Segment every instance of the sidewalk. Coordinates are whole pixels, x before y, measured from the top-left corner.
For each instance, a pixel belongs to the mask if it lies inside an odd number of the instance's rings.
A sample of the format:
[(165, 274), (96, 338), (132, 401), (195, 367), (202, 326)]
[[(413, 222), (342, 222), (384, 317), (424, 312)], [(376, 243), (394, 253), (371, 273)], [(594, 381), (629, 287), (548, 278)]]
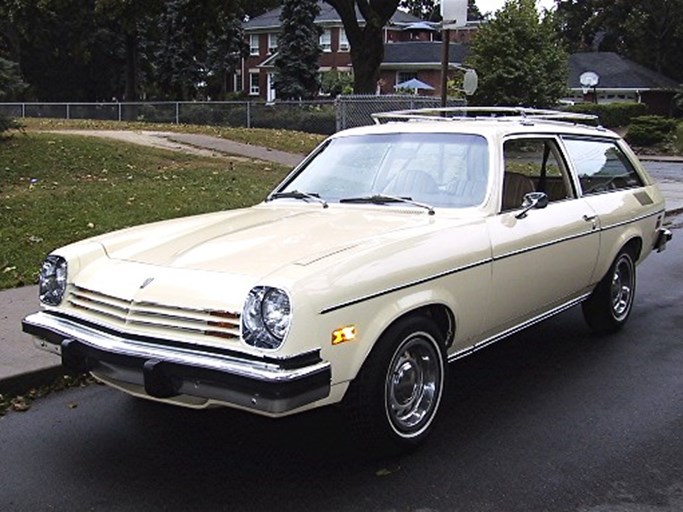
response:
[[(37, 285), (0, 291), (0, 394), (8, 394), (24, 392), (31, 387), (51, 382), (57, 376), (61, 373), (60, 360), (58, 356), (45, 352), (34, 347), (33, 339), (21, 331), (21, 321), (23, 317), (39, 309)], [(293, 166), (302, 160), (303, 156), (201, 135), (185, 134), (169, 134), (168, 139), (175, 142), (228, 154), (244, 156)], [(667, 216), (683, 212), (683, 181), (663, 179), (657, 182), (667, 201)], [(672, 161), (664, 157), (646, 157), (641, 160)]]

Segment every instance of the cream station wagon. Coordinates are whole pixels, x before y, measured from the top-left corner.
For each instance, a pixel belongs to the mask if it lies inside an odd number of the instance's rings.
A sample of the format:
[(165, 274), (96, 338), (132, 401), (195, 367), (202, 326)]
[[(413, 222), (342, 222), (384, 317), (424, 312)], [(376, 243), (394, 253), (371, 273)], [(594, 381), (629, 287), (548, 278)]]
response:
[(365, 440), (397, 448), (418, 444), (429, 434), (442, 402), (449, 363), (579, 303), (588, 323), (598, 334), (620, 330), (633, 308), (637, 266), (654, 250), (661, 252), (672, 235), (663, 226), (665, 209), (662, 195), (623, 140), (612, 131), (580, 124), (587, 116), (519, 107), (395, 112), (375, 116), (376, 125), (339, 132), (322, 143), (262, 203), (253, 207), (160, 222), (99, 236), (58, 249), (48, 256), (40, 270), (41, 311), (24, 318), (23, 327), (42, 348), (59, 354), (66, 369), (91, 372), (100, 381), (133, 395), (194, 408), (228, 406), (276, 417), (340, 402)]

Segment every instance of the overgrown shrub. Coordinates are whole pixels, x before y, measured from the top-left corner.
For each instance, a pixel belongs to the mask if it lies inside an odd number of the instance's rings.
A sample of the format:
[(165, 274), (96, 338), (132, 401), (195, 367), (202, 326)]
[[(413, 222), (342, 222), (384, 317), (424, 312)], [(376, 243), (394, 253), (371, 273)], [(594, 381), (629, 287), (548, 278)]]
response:
[(608, 104), (580, 103), (565, 107), (565, 111), (597, 115), (601, 125), (609, 128), (613, 128), (623, 126), (628, 126), (631, 122), (633, 118), (646, 115), (648, 111), (648, 106), (642, 103), (628, 102), (617, 102)]
[(625, 137), (628, 142), (635, 146), (650, 146), (662, 143), (672, 142), (678, 126), (677, 120), (660, 116), (650, 115), (633, 118)]

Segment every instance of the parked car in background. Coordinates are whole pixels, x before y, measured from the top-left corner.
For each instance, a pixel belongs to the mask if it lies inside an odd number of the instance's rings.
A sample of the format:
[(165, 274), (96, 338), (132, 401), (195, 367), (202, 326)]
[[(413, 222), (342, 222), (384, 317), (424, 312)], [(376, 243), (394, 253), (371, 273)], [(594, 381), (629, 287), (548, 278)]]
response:
[(428, 436), (443, 400), (449, 362), (471, 354), (526, 327), (580, 303), (589, 326), (598, 333), (610, 333), (623, 327), (633, 309), (637, 267), (653, 250), (662, 251), (672, 234), (664, 228), (664, 198), (624, 141), (614, 132), (581, 124), (588, 116), (533, 109), (471, 109), (407, 111), (376, 115), (377, 124), (337, 133), (321, 144), (262, 203), (250, 208), (159, 222), (99, 236), (58, 249), (47, 257), (40, 272), (41, 311), (24, 318), (23, 329), (36, 337), (39, 347), (60, 354), (65, 368), (90, 372), (100, 381), (133, 395), (194, 408), (229, 406), (275, 417), (341, 402), (366, 443), (400, 449), (420, 443)]

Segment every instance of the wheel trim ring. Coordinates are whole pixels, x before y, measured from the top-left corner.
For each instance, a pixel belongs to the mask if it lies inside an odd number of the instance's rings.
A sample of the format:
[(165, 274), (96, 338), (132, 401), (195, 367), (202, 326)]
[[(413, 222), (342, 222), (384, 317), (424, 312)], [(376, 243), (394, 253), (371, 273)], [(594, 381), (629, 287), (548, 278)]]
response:
[(633, 266), (628, 256), (624, 255), (618, 259), (615, 265), (612, 278), (611, 291), (611, 308), (614, 318), (619, 321), (623, 320), (629, 313), (633, 299), (634, 293), (634, 279)]
[[(405, 338), (394, 353), (388, 368), (385, 380), (384, 404), (386, 416), (393, 431), (402, 438), (413, 438), (418, 436), (430, 426), (438, 409), (442, 394), (443, 385), (444, 363), (443, 357), (436, 341), (430, 334), (423, 332), (416, 332)], [(411, 375), (402, 375), (397, 378), (396, 374), (409, 360)], [(407, 394), (404, 389), (408, 385), (406, 377), (413, 383), (412, 393)], [(410, 355), (412, 350), (418, 356)]]

